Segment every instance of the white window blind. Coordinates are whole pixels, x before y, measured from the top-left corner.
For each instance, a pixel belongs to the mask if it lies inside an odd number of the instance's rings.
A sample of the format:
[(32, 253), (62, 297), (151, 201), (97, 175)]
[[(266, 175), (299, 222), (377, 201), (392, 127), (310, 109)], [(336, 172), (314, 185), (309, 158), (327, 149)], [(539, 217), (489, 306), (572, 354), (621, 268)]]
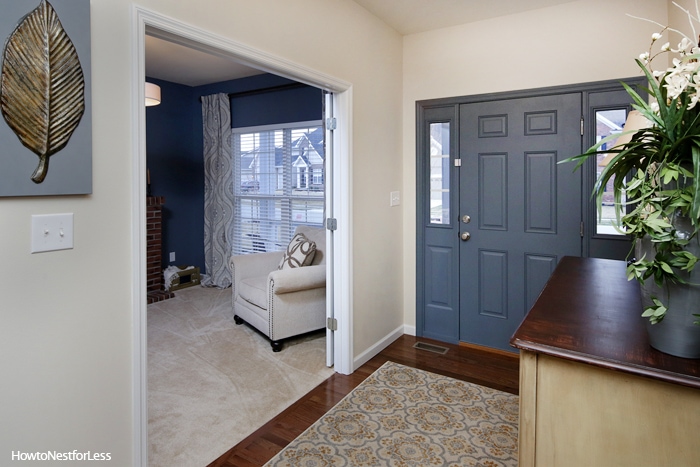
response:
[(281, 126), (240, 129), (234, 129), (232, 142), (234, 161), (234, 238), (232, 244), (233, 254), (242, 254), (284, 250), (298, 225), (322, 226), (324, 217), (325, 183), (325, 170), (324, 132), (321, 122), (306, 122)]

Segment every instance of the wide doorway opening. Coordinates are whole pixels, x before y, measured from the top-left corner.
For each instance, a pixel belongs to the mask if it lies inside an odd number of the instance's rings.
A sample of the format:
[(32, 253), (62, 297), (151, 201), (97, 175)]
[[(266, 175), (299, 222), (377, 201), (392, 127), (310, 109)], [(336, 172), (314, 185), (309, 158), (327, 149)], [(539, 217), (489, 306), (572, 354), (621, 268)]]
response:
[[(347, 195), (349, 184), (348, 158), (351, 85), (341, 80), (319, 73), (226, 39), (212, 35), (152, 12), (135, 7), (135, 42), (136, 60), (132, 75), (134, 109), (133, 208), (133, 248), (134, 370), (134, 432), (135, 442), (134, 465), (147, 465), (147, 424), (148, 420), (146, 363), (147, 347), (146, 322), (146, 242), (145, 209), (148, 186), (148, 162), (146, 154), (146, 114), (143, 106), (145, 73), (145, 38), (152, 36), (202, 51), (219, 55), (288, 79), (319, 88), (328, 93), (326, 103), (332, 104), (333, 114), (325, 113), (324, 118), (334, 118), (335, 131), (326, 141), (335, 156), (334, 167), (326, 168), (325, 180), (320, 179), (317, 168), (297, 166), (297, 185), (303, 184), (310, 191), (324, 180), (333, 187), (326, 193), (329, 201), (325, 216), (337, 219), (337, 229), (333, 231), (329, 244), (329, 256), (334, 259), (328, 267), (332, 281), (329, 285), (329, 306), (339, 324), (327, 350), (332, 357), (335, 371), (347, 374), (352, 373), (351, 342), (351, 328), (343, 324), (350, 322), (348, 293), (349, 273), (343, 264), (349, 264), (349, 225), (344, 220), (349, 218), (350, 210)], [(303, 209), (305, 213), (318, 214), (315, 209)], [(256, 189), (255, 181), (244, 189)], [(321, 218), (322, 225), (327, 221)]]

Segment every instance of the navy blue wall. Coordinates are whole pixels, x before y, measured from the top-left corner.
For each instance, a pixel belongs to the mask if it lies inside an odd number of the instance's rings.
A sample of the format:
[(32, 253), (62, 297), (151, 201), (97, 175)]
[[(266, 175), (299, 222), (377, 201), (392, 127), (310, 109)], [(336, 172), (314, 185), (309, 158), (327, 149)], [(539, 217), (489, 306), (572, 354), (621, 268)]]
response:
[(203, 86), (196, 88), (198, 95), (207, 95), (222, 92), (233, 94), (231, 98), (232, 127), (237, 128), (294, 122), (320, 120), (322, 116), (322, 93), (320, 89), (309, 86), (302, 86), (278, 91), (236, 96), (235, 93), (243, 93), (271, 87), (295, 84), (295, 82), (275, 75), (265, 74), (251, 77)]
[(152, 196), (165, 196), (165, 204), (163, 208), (163, 266), (169, 265), (169, 252), (176, 252), (176, 260), (174, 264), (199, 266), (204, 270), (204, 256), (202, 247), (204, 239), (202, 226), (204, 197), (203, 188), (204, 173), (202, 156), (201, 125), (197, 127), (193, 115), (202, 111), (193, 88), (165, 81), (148, 78), (148, 81), (157, 84), (161, 87), (161, 105), (146, 108), (147, 164), (150, 175)]
[[(173, 264), (198, 266), (205, 273), (203, 241), (204, 185), (202, 120), (200, 96), (222, 92), (227, 93), (244, 92), (293, 83), (289, 80), (274, 75), (266, 74), (198, 87), (191, 87), (151, 78), (146, 79), (161, 86), (161, 105), (146, 108), (147, 164), (150, 174), (152, 196), (165, 196), (163, 210), (163, 267)], [(277, 91), (231, 97), (232, 126), (235, 128), (322, 119), (322, 90), (309, 86), (304, 86)], [(176, 252), (176, 262), (170, 263), (169, 252)]]

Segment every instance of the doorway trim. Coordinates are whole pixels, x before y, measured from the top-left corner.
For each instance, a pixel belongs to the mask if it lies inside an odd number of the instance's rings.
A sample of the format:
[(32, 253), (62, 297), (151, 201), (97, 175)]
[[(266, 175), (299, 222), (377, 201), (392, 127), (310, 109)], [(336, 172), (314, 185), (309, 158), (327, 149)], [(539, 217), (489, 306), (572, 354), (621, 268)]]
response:
[(146, 143), (144, 93), (145, 71), (145, 39), (146, 33), (200, 50), (235, 59), (249, 66), (332, 92), (334, 101), (334, 115), (338, 121), (333, 140), (334, 163), (336, 168), (333, 174), (333, 213), (338, 222), (333, 245), (334, 309), (338, 325), (334, 340), (334, 370), (342, 374), (353, 373), (351, 270), (351, 243), (350, 234), (352, 199), (351, 186), (352, 84), (347, 82), (227, 38), (222, 37), (144, 8), (134, 5), (132, 9), (132, 53), (133, 57), (131, 77), (132, 132), (132, 309), (132, 335), (133, 465), (147, 467), (148, 449), (147, 436), (148, 430), (147, 381), (146, 270), (146, 207)]

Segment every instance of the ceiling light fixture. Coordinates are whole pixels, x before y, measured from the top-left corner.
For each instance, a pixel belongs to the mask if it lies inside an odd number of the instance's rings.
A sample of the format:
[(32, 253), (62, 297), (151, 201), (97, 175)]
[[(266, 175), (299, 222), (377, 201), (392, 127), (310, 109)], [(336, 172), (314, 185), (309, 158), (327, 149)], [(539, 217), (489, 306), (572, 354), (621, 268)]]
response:
[(155, 84), (147, 82), (145, 84), (145, 106), (153, 106), (161, 104), (161, 90), (159, 86)]

